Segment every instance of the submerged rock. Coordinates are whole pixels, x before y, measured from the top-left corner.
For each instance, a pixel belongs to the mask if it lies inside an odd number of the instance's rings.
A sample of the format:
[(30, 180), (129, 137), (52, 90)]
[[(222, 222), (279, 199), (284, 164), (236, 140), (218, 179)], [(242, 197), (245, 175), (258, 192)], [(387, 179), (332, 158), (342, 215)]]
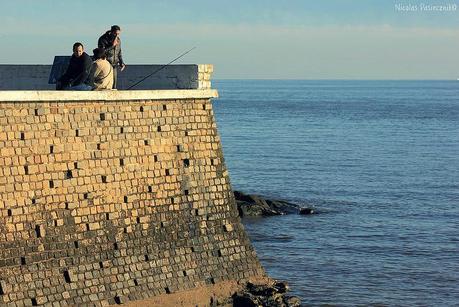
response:
[(265, 216), (269, 216), (291, 214), (313, 214), (317, 212), (311, 208), (302, 208), (298, 205), (284, 200), (275, 199), (271, 199), (258, 195), (246, 194), (242, 192), (238, 191), (234, 191), (234, 195), (237, 203), (239, 214), (242, 217)]
[(294, 296), (290, 296), (283, 299), (285, 300), (287, 306), (292, 307), (297, 307), (301, 306), (301, 301), (298, 297)]
[(287, 283), (285, 282), (278, 282), (280, 281), (276, 282), (273, 286), (279, 293), (285, 293), (289, 291), (289, 287)]
[(314, 209), (306, 207), (304, 208), (300, 208), (299, 210), (299, 214), (302, 215), (308, 215), (313, 214), (315, 213)]

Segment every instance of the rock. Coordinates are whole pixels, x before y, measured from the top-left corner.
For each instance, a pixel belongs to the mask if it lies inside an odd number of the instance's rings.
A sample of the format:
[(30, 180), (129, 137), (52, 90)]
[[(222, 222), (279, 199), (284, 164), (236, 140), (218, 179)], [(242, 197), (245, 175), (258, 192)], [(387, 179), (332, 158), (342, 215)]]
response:
[(306, 208), (300, 208), (299, 210), (299, 214), (302, 215), (310, 215), (315, 213), (314, 209), (312, 208), (304, 207)]
[(276, 291), (276, 289), (272, 287), (265, 285), (256, 285), (249, 282), (248, 281), (246, 288), (250, 293), (259, 296), (272, 296)]
[(266, 203), (268, 204), (270, 208), (277, 211), (282, 212), (282, 214), (291, 214), (295, 213), (296, 214), (298, 212), (299, 206), (295, 204), (286, 201), (280, 200), (274, 200), (266, 199)]
[(284, 297), (284, 301), (287, 306), (290, 307), (300, 307), (301, 305), (301, 301), (298, 297), (294, 296), (290, 296), (288, 297)]
[(254, 216), (266, 216), (281, 215), (293, 213), (297, 213), (299, 209), (298, 205), (282, 200), (268, 199), (258, 195), (251, 195), (242, 193), (238, 191), (234, 191), (234, 195), (237, 203), (239, 213), (241, 217)]
[(267, 202), (263, 199), (256, 195), (248, 195), (235, 191), (235, 196), (237, 203), (240, 216), (266, 216), (279, 215), (280, 213), (270, 208)]
[(262, 306), (258, 298), (251, 294), (246, 292), (238, 292), (233, 295), (233, 306), (236, 307), (255, 307)]
[(284, 305), (284, 295), (280, 293), (274, 293), (270, 299), (269, 300), (269, 301), (273, 301), (273, 305), (278, 306), (280, 306)]
[(233, 306), (246, 307), (264, 306), (265, 307), (277, 307), (300, 306), (301, 304), (299, 298), (292, 296), (286, 296), (285, 294), (289, 288), (287, 283), (277, 281), (272, 284), (255, 284), (248, 282), (244, 289), (236, 293), (232, 296), (233, 302)]
[(285, 293), (289, 291), (289, 287), (287, 283), (285, 282), (279, 282), (279, 281), (275, 283), (273, 287), (280, 293)]

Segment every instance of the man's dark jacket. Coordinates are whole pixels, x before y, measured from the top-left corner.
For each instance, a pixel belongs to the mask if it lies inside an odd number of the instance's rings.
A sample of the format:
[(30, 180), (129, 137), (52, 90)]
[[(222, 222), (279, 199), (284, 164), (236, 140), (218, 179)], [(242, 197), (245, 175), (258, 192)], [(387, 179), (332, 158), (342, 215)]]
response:
[(113, 46), (113, 42), (115, 38), (110, 31), (108, 31), (100, 37), (98, 41), (98, 47), (100, 48), (104, 48), (106, 53), (106, 59), (114, 66), (118, 65), (122, 65), (124, 64), (122, 56), (121, 45), (121, 41), (119, 37), (117, 38), (116, 39), (118, 39), (118, 44), (117, 46)]
[(65, 73), (59, 79), (59, 81), (66, 85), (70, 86), (74, 86), (79, 85), (85, 82), (88, 78), (92, 63), (92, 59), (87, 53), (83, 52), (83, 54), (79, 57), (72, 55), (70, 60), (69, 65)]

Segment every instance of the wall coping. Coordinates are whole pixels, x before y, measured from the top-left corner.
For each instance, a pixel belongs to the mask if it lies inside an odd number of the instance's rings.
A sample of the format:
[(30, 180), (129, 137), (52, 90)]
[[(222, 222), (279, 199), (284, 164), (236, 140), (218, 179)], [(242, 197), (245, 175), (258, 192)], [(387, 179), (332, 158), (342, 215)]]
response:
[(128, 90), (86, 91), (0, 91), (0, 102), (23, 102), (27, 101), (40, 102), (40, 101), (47, 102), (52, 101), (59, 102), (82, 101), (121, 101), (144, 100), (159, 100), (182, 99), (195, 99), (218, 98), (218, 91), (214, 89), (200, 89), (192, 90), (188, 89), (186, 90)]

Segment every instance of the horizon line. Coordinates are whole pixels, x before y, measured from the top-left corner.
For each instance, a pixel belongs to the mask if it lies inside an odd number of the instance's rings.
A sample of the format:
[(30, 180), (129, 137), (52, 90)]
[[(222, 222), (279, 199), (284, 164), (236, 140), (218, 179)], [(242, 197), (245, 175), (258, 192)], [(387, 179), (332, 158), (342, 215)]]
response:
[(419, 79), (386, 79), (370, 78), (366, 79), (362, 78), (215, 78), (210, 81), (228, 81), (235, 80), (233, 81), (242, 80), (265, 81), (459, 81), (459, 79)]

